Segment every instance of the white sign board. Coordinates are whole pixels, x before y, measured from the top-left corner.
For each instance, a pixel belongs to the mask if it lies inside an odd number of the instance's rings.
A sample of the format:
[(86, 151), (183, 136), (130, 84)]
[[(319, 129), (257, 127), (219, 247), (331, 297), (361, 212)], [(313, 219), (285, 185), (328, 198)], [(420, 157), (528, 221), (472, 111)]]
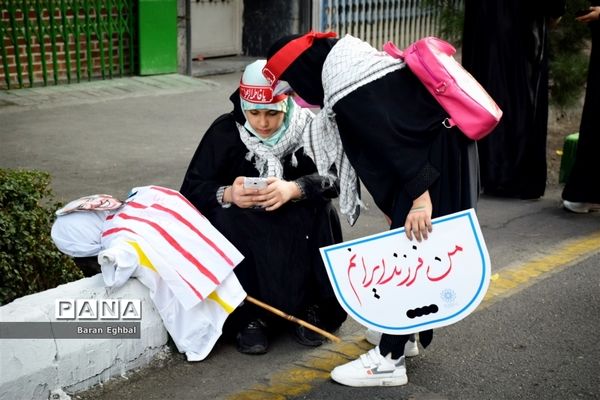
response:
[(482, 300), (488, 288), (491, 274), (489, 256), (475, 212), (471, 209), (432, 220), (433, 230), (428, 239), (421, 242), (407, 240), (404, 227), (322, 248), (321, 254), (331, 282), (338, 300), (347, 313), (359, 323), (374, 330), (391, 334), (409, 334), (452, 324), (464, 318), (474, 310)]

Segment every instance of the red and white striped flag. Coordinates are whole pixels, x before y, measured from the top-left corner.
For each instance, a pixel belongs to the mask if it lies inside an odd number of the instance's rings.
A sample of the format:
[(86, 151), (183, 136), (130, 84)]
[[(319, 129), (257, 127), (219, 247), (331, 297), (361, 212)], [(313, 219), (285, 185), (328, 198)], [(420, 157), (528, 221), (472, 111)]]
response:
[(102, 237), (102, 248), (109, 248), (112, 239), (127, 237), (138, 243), (161, 277), (166, 283), (186, 310), (204, 300), (233, 272), (233, 268), (243, 260), (243, 255), (183, 196), (178, 191), (158, 186), (146, 186), (133, 189), (133, 193), (122, 208), (108, 218), (104, 226)]

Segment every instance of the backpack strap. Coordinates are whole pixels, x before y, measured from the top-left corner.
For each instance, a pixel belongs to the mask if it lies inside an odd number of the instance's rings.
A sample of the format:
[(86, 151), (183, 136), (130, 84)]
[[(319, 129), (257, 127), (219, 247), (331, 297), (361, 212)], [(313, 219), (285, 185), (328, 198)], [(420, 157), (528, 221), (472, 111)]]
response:
[[(400, 50), (392, 41), (389, 41), (383, 45), (383, 50), (391, 56), (395, 58), (402, 59), (402, 61), (405, 57), (405, 51)], [(449, 43), (445, 41), (434, 38), (429, 39), (436, 39), (438, 49), (446, 54), (451, 56), (456, 53), (456, 49)]]
[(442, 52), (450, 56), (453, 56), (456, 52), (456, 50), (454, 46), (448, 42), (444, 40), (442, 40), (436, 37), (428, 37), (430, 38), (426, 38), (426, 39), (437, 42), (436, 43), (436, 48)]
[(387, 53), (394, 58), (400, 59), (404, 60), (404, 55), (405, 53), (396, 46), (392, 41), (389, 41), (383, 45), (383, 50)]

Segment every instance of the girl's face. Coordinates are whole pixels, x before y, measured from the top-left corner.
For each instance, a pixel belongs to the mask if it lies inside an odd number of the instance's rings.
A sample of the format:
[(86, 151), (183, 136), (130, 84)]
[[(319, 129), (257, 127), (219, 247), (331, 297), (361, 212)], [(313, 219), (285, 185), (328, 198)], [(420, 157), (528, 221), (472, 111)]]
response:
[(283, 112), (274, 110), (261, 109), (259, 110), (249, 110), (245, 111), (246, 117), (249, 123), (258, 135), (263, 139), (267, 139), (276, 132), (283, 123), (285, 115)]

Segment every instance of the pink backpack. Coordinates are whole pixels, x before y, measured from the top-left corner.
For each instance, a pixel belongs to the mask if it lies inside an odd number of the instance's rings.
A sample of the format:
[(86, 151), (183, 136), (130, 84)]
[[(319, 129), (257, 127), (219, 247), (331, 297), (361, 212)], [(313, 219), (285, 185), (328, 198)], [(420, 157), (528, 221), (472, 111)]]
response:
[(405, 51), (401, 51), (391, 42), (386, 43), (382, 49), (392, 56), (403, 60), (450, 116), (444, 121), (444, 125), (448, 128), (456, 125), (469, 139), (478, 140), (484, 137), (492, 131), (498, 123), (502, 115), (502, 111), (483, 88), (454, 58), (455, 48), (447, 42), (435, 37), (427, 37), (417, 41), (409, 46)]

